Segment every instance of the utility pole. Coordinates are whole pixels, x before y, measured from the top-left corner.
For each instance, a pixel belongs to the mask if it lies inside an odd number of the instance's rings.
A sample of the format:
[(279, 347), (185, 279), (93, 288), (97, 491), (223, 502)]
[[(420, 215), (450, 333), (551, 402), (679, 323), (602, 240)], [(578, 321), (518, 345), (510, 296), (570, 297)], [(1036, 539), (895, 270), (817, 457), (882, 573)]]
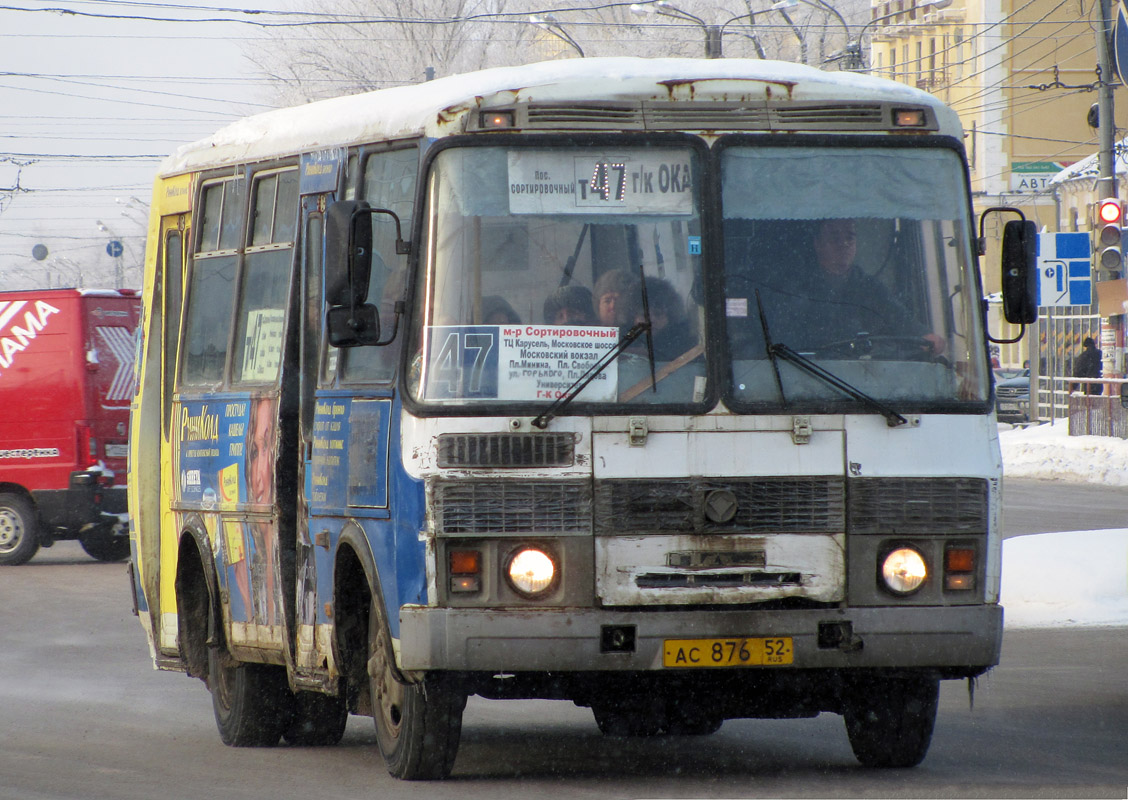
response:
[[(1101, 200), (1119, 197), (1115, 169), (1115, 122), (1113, 92), (1113, 65), (1110, 50), (1114, 20), (1112, 12), (1112, 0), (1099, 0), (1100, 23), (1096, 32), (1096, 40), (1099, 74), (1098, 99), (1098, 123), (1099, 145), (1098, 158), (1099, 176), (1097, 192), (1098, 206)], [(1123, 372), (1124, 332), (1124, 314), (1109, 314), (1109, 341), (1102, 336), (1102, 347), (1106, 362), (1104, 373), (1107, 377), (1119, 377)], [(1123, 263), (1120, 268), (1107, 276), (1114, 280), (1123, 280)]]
[(1114, 134), (1115, 126), (1113, 91), (1113, 78), (1114, 72), (1110, 47), (1114, 22), (1111, 0), (1099, 0), (1100, 14), (1100, 25), (1097, 31), (1097, 54), (1100, 73), (1100, 81), (1098, 89), (1099, 141), (1099, 171), (1098, 200), (1118, 197), (1118, 191), (1115, 170)]

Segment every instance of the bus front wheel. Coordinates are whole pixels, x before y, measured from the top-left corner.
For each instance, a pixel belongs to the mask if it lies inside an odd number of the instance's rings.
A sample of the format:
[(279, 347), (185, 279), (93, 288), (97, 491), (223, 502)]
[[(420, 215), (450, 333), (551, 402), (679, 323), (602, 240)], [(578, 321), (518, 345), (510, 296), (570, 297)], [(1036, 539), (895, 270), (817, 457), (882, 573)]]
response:
[(843, 712), (848, 737), (856, 759), (866, 767), (912, 767), (920, 763), (928, 751), (937, 714), (939, 679), (932, 676), (895, 676), (860, 680), (849, 691)]
[(447, 777), (451, 772), (459, 744), (466, 695), (447, 677), (440, 674), (427, 676), (421, 683), (404, 682), (396, 670), (390, 636), (380, 601), (373, 599), (370, 610), (367, 671), (378, 744), (390, 775), (405, 780), (435, 780)]

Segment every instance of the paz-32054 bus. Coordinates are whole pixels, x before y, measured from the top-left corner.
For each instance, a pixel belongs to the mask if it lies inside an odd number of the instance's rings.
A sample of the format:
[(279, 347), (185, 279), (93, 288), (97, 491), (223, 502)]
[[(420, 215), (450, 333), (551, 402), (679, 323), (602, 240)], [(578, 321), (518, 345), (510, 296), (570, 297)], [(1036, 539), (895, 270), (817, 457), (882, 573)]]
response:
[[(350, 713), (372, 716), (389, 772), (404, 779), (445, 777), (454, 764), (466, 698), (559, 698), (590, 707), (601, 731), (612, 736), (712, 734), (728, 718), (843, 714), (854, 753), (864, 765), (909, 766), (924, 758), (933, 730), (939, 680), (975, 677), (998, 662), (1001, 634), (999, 524), (1001, 471), (966, 162), (956, 115), (929, 95), (889, 81), (765, 61), (585, 59), (487, 71), (249, 117), (169, 157), (156, 180), (146, 264), (143, 354), (132, 420), (129, 486), (136, 601), (156, 665), (205, 680), (223, 741), (233, 745), (335, 744)], [(1030, 322), (1031, 222), (1008, 221), (1003, 246), (1008, 316)]]

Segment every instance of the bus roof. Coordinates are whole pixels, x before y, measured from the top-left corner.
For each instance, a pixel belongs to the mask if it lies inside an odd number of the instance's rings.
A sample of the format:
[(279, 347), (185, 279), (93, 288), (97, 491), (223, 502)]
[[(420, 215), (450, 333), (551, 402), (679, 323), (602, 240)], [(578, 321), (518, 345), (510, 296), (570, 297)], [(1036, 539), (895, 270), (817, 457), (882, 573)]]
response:
[(597, 101), (774, 101), (778, 102), (859, 101), (907, 102), (934, 108), (943, 133), (959, 136), (961, 131), (957, 115), (932, 95), (897, 82), (851, 72), (829, 72), (790, 62), (743, 59), (652, 59), (620, 57), (557, 60), (514, 67), (502, 67), (447, 77), (424, 83), (335, 98), (250, 116), (225, 127), (205, 139), (178, 148), (161, 166), (161, 176), (382, 140), (442, 135), (460, 131), (450, 124), (467, 111), (526, 102), (577, 103)]

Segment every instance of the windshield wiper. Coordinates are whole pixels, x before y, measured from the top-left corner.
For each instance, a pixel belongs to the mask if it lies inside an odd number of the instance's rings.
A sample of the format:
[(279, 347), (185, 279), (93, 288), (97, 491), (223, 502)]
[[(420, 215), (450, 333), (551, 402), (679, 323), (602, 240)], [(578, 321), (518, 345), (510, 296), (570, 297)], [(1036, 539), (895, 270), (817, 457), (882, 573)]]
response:
[(550, 420), (574, 400), (583, 390), (594, 379), (621, 353), (643, 334), (649, 332), (649, 325), (645, 322), (641, 322), (634, 325), (615, 346), (609, 350), (588, 368), (564, 393), (539, 415), (530, 422), (532, 426), (542, 430), (546, 428)]
[(756, 298), (768, 356), (771, 360), (777, 385), (782, 399), (786, 402), (778, 365), (778, 359), (786, 360), (811, 375), (823, 381), (832, 387), (861, 402), (866, 406), (884, 416), (889, 427), (895, 427), (908, 423), (907, 419), (897, 412), (821, 366), (782, 343), (773, 343), (759, 293), (757, 289)]

